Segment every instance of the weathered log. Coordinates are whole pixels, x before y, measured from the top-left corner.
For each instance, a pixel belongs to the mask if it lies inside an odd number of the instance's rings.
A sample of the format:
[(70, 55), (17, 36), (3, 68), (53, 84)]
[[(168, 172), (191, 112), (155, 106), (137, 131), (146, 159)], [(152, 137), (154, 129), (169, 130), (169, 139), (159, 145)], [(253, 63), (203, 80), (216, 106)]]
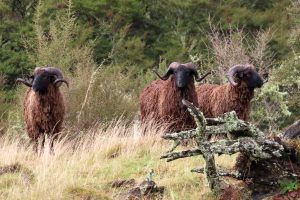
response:
[[(300, 167), (294, 166), (290, 164), (293, 152), (288, 145), (282, 142), (280, 138), (266, 138), (263, 132), (250, 123), (238, 119), (235, 112), (225, 113), (217, 118), (210, 118), (206, 119), (200, 111), (188, 101), (183, 100), (183, 103), (194, 118), (197, 125), (196, 129), (175, 133), (169, 133), (163, 136), (164, 139), (173, 140), (174, 144), (171, 150), (160, 158), (166, 158), (168, 162), (182, 158), (202, 155), (206, 163), (205, 167), (192, 171), (200, 173), (205, 173), (211, 189), (215, 194), (220, 194), (221, 190), (220, 176), (229, 176), (241, 180), (245, 179), (250, 180), (252, 186), (248, 186), (255, 193), (262, 191), (261, 185), (275, 186), (273, 192), (278, 186), (278, 178), (298, 178), (300, 174)], [(230, 171), (222, 169), (216, 169), (214, 154), (226, 154), (231, 155), (240, 151), (242, 156), (238, 157), (237, 163), (241, 163), (240, 167), (237, 167), (236, 170)], [(173, 152), (182, 140), (194, 139), (198, 145), (195, 148), (179, 152)], [(225, 134), (230, 136), (229, 139), (212, 142), (208, 140), (209, 136), (218, 134)], [(275, 180), (268, 184), (266, 183), (271, 180)]]

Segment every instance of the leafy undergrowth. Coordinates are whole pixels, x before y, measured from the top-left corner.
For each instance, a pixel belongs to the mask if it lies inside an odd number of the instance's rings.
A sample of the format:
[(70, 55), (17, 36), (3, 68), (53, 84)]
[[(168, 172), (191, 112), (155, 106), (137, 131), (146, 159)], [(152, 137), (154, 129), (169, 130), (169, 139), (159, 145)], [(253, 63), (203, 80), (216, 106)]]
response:
[[(45, 149), (36, 154), (32, 147), (28, 147), (22, 140), (17, 137), (13, 139), (6, 137), (0, 138), (0, 169), (13, 168), (17, 166), (16, 170), (5, 170), (0, 175), (0, 199), (118, 199), (119, 195), (126, 189), (111, 187), (111, 182), (118, 179), (128, 179), (133, 178), (140, 182), (146, 179), (148, 173), (153, 169), (154, 173), (153, 180), (160, 186), (165, 186), (166, 188), (164, 199), (200, 199), (213, 199), (204, 176), (199, 174), (191, 173), (190, 170), (200, 165), (204, 165), (201, 157), (188, 158), (175, 161), (168, 163), (164, 160), (160, 160), (159, 157), (170, 148), (170, 143), (161, 139), (161, 136), (164, 130), (158, 126), (142, 127), (136, 124), (126, 125), (120, 121), (107, 127), (100, 125), (83, 133), (84, 136), (79, 139), (71, 139), (67, 136), (55, 144), (54, 149), (54, 153), (50, 153), (47, 139)], [(233, 159), (221, 157), (219, 164), (225, 167), (230, 167)], [(146, 130), (144, 136), (142, 130)]]

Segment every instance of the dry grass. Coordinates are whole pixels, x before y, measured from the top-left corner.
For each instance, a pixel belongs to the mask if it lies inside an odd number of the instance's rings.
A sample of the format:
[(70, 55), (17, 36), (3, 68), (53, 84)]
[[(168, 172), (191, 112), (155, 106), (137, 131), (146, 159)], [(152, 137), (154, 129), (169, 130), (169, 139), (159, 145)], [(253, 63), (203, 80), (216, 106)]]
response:
[[(148, 172), (152, 169), (155, 171), (154, 180), (160, 186), (166, 186), (166, 193), (164, 199), (199, 199), (200, 196), (204, 199), (213, 199), (212, 195), (209, 190), (205, 177), (202, 175), (191, 173), (190, 170), (200, 165), (204, 165), (201, 157), (188, 158), (168, 163), (164, 160), (158, 158), (171, 147), (169, 141), (163, 141), (160, 136), (165, 131), (156, 125), (151, 124), (147, 127), (141, 127), (137, 122), (129, 125), (121, 121), (117, 121), (108, 125), (98, 125), (86, 131), (80, 131), (71, 135), (77, 134), (79, 137), (71, 139), (66, 136), (54, 145), (54, 154), (50, 154), (48, 141), (45, 149), (37, 154), (20, 138), (9, 139), (7, 136), (0, 139), (0, 165), (1, 169), (7, 169), (0, 177), (0, 199), (86, 199), (90, 198), (99, 199), (118, 199), (118, 195), (125, 190), (111, 188), (110, 184), (113, 180), (135, 178), (138, 182), (146, 179)], [(224, 160), (219, 164), (225, 167), (229, 166), (232, 160), (224, 157), (218, 160)], [(68, 135), (71, 131), (66, 129), (65, 134)], [(145, 130), (145, 135), (141, 132)], [(15, 165), (17, 170), (13, 170)]]
[(246, 33), (243, 29), (239, 29), (231, 28), (226, 32), (222, 31), (216, 26), (211, 24), (211, 34), (210, 32), (209, 37), (212, 47), (212, 51), (214, 55), (214, 59), (216, 64), (216, 74), (221, 83), (227, 82), (226, 75), (230, 67), (231, 67), (237, 64), (241, 64), (250, 63), (254, 64), (261, 74), (268, 73), (270, 69), (274, 63), (273, 55), (270, 51), (268, 44), (271, 40), (274, 34), (269, 30), (261, 30), (256, 32), (251, 35)]

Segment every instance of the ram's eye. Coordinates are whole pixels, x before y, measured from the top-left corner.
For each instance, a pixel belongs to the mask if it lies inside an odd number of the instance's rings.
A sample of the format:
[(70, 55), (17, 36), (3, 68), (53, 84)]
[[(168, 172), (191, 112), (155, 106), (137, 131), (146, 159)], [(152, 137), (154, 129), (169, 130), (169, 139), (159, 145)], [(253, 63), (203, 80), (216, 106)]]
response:
[(242, 74), (244, 73), (236, 73), (235, 77), (236, 75), (236, 77), (241, 79), (241, 77), (242, 79), (244, 75)]
[(249, 78), (251, 76), (249, 75), (251, 74), (247, 73), (246, 72), (245, 77)]

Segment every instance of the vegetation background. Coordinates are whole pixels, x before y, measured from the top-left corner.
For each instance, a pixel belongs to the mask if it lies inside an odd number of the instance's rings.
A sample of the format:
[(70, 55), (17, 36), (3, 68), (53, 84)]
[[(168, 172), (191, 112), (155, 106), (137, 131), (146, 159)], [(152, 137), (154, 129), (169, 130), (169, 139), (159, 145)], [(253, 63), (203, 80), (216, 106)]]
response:
[[(216, 73), (205, 82), (226, 83), (225, 73), (233, 64), (249, 62), (253, 63), (262, 74), (269, 73), (268, 82), (261, 89), (257, 90), (253, 105), (251, 121), (265, 131), (271, 133), (279, 133), (282, 128), (299, 118), (300, 114), (299, 88), (300, 84), (300, 0), (294, 0), (178, 0), (121, 0), (0, 0), (0, 134), (3, 138), (1, 151), (13, 150), (20, 141), (24, 142), (28, 139), (24, 130), (22, 115), (22, 101), (26, 88), (15, 84), (16, 78), (31, 74), (35, 67), (47, 65), (60, 67), (70, 83), (70, 89), (62, 88), (67, 99), (66, 135), (73, 135), (71, 144), (66, 145), (72, 146), (77, 136), (109, 133), (122, 134), (138, 129), (134, 122), (138, 117), (139, 94), (145, 85), (157, 78), (151, 71), (156, 67), (162, 73), (170, 62), (175, 61), (187, 62), (192, 61), (198, 63), (201, 75), (212, 68)], [(138, 166), (149, 165), (147, 159), (154, 162), (148, 150), (151, 146), (144, 145), (139, 151), (132, 153)], [(16, 152), (10, 157), (3, 157), (3, 163), (9, 164), (14, 159), (31, 166), (30, 158), (35, 157), (31, 151), (24, 150), (22, 154), (27, 160), (20, 160)], [(131, 143), (124, 147), (117, 142), (111, 142), (107, 149), (112, 151), (123, 152), (125, 157), (119, 157), (120, 162), (125, 162)], [(14, 177), (1, 182), (5, 187), (4, 197), (18, 198), (22, 196), (12, 196), (11, 183), (18, 182)], [(85, 161), (92, 159), (92, 166), (98, 166), (94, 156), (107, 159), (106, 153), (100, 152), (84, 157)], [(52, 159), (52, 170), (58, 173), (59, 165), (66, 164), (68, 158)], [(168, 198), (180, 198), (179, 187), (168, 193)], [(43, 178), (41, 169), (44, 163), (31, 170), (38, 174), (36, 179)], [(77, 156), (70, 151), (58, 149), (65, 154), (72, 154), (75, 162), (69, 166), (76, 165)], [(166, 176), (172, 177), (172, 170), (165, 166), (158, 169), (167, 171)], [(193, 180), (186, 190), (195, 189), (199, 183)], [(136, 176), (140, 177), (132, 171), (133, 163), (124, 168), (124, 173), (129, 170)], [(87, 182), (93, 185), (95, 176), (88, 176)], [(37, 164), (47, 157), (40, 157), (33, 160)], [(187, 169), (185, 178), (194, 180)], [(178, 180), (167, 180), (169, 185), (176, 184)], [(151, 126), (152, 134), (158, 134), (159, 131)], [(137, 136), (129, 135), (126, 141)], [(93, 144), (100, 148), (102, 142)], [(154, 155), (159, 155), (162, 151), (155, 151)], [(69, 172), (75, 176), (79, 171)], [(145, 140), (140, 138), (136, 144)], [(177, 167), (185, 165), (182, 161)], [(124, 177), (131, 177), (129, 172)], [(77, 148), (83, 150), (84, 145)], [(12, 141), (7, 138), (17, 138)], [(115, 174), (111, 178), (119, 177)], [(54, 194), (53, 198), (60, 198)], [(156, 164), (150, 164), (151, 168)], [(54, 180), (53, 185), (58, 184)], [(56, 195), (62, 195), (62, 191)], [(23, 151), (19, 148), (18, 153)]]

